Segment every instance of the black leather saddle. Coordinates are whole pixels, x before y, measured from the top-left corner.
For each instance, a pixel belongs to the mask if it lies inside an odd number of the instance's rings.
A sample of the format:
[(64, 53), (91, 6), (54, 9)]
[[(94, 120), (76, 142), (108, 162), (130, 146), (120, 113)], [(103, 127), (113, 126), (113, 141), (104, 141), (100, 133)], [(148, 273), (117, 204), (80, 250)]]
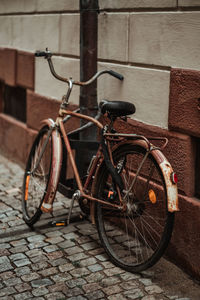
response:
[(134, 104), (130, 103), (131, 102), (119, 101), (114, 101), (102, 100), (99, 105), (101, 110), (102, 114), (109, 113), (107, 114), (111, 117), (117, 117), (130, 115), (135, 113), (136, 110)]

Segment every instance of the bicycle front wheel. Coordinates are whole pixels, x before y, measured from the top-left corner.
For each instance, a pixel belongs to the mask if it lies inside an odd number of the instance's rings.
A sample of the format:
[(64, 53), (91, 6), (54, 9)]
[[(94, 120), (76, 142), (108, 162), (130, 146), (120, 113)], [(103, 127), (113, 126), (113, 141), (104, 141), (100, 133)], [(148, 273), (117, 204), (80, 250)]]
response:
[(42, 213), (41, 208), (47, 189), (50, 176), (52, 161), (52, 134), (49, 135), (49, 127), (45, 125), (39, 132), (34, 142), (30, 152), (25, 171), (22, 190), (22, 207), (23, 217), (26, 223), (30, 226), (34, 225), (39, 219)]
[[(124, 189), (121, 194), (123, 202), (127, 205), (124, 211), (99, 203), (96, 206), (96, 222), (99, 235), (105, 250), (113, 263), (126, 270), (132, 272), (140, 272), (150, 267), (157, 262), (164, 252), (169, 242), (173, 227), (174, 214), (167, 211), (167, 199), (166, 188), (163, 176), (159, 166), (154, 157), (150, 154), (144, 159), (147, 150), (137, 145), (127, 144), (118, 148), (113, 154), (114, 163), (124, 183)], [(116, 187), (112, 180), (111, 176), (104, 165), (96, 183), (96, 197), (119, 205), (119, 199), (116, 192)], [(135, 176), (139, 167), (141, 167), (139, 174)], [(143, 166), (140, 165), (143, 160)]]

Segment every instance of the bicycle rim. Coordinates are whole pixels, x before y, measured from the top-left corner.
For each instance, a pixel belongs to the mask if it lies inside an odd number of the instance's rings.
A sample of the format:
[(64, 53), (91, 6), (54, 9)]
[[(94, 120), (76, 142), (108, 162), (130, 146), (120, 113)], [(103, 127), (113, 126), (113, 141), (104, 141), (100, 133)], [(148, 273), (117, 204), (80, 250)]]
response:
[[(122, 193), (122, 198), (127, 207), (125, 211), (121, 211), (102, 204), (98, 203), (96, 207), (96, 223), (100, 238), (103, 245), (112, 262), (130, 272), (140, 272), (150, 267), (157, 262), (164, 252), (169, 242), (173, 227), (174, 214), (167, 211), (167, 201), (166, 188), (163, 176), (158, 164), (153, 157), (149, 153), (142, 167), (138, 176), (136, 177), (136, 173), (147, 151), (141, 147), (133, 145), (127, 145), (121, 147), (113, 154), (114, 164), (121, 176), (124, 184), (124, 189)], [(96, 191), (99, 198), (119, 204), (119, 199), (115, 192), (116, 188), (105, 166), (99, 176), (99, 180), (96, 186)], [(112, 200), (108, 197), (110, 190), (114, 191), (114, 195)], [(133, 186), (132, 185), (133, 181), (137, 177)]]
[(41, 150), (44, 149), (44, 144), (46, 140), (49, 129), (48, 127), (45, 127), (40, 130), (32, 147), (28, 160), (24, 176), (23, 186), (22, 201), (22, 205), (23, 215), (25, 222), (29, 225), (33, 225), (40, 217), (42, 213), (40, 208), (44, 199), (47, 189), (51, 170), (52, 156), (52, 139), (50, 134), (49, 140), (40, 159)]

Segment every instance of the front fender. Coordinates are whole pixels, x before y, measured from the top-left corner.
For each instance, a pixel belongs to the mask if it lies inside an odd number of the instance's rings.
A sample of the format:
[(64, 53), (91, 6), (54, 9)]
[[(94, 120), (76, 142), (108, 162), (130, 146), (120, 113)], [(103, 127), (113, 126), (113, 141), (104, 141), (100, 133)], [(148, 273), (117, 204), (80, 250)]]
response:
[(56, 193), (59, 181), (62, 161), (62, 143), (60, 134), (58, 130), (54, 125), (55, 125), (54, 121), (50, 119), (47, 119), (41, 122), (43, 126), (48, 126), (50, 131), (51, 129), (52, 131), (51, 135), (52, 139), (52, 159), (50, 176), (48, 185), (45, 197), (41, 207), (42, 212), (51, 212), (53, 208), (53, 203)]

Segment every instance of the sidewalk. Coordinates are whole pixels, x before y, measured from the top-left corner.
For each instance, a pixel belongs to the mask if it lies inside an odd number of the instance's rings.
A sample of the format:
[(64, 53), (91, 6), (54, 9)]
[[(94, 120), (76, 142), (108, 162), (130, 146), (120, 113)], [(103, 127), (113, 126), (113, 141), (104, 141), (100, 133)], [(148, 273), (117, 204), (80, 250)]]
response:
[[(21, 197), (20, 188), (22, 183), (23, 171), (19, 166), (0, 156), (0, 299), (15, 299), (19, 300), (30, 299), (81, 300), (86, 299), (93, 300), (97, 299), (122, 300), (126, 299), (159, 300), (175, 299), (182, 300), (200, 300), (200, 286), (175, 266), (163, 259), (156, 266), (141, 274), (131, 274), (116, 267), (110, 262), (99, 243), (96, 229), (88, 221), (79, 219), (79, 209), (77, 205), (73, 213), (73, 222), (67, 227), (53, 227), (49, 225), (49, 221), (53, 220), (51, 215), (44, 215), (33, 232), (29, 229), (22, 219), (21, 208)], [(55, 205), (54, 218), (59, 219), (65, 217), (69, 204), (68, 200), (59, 193)]]

